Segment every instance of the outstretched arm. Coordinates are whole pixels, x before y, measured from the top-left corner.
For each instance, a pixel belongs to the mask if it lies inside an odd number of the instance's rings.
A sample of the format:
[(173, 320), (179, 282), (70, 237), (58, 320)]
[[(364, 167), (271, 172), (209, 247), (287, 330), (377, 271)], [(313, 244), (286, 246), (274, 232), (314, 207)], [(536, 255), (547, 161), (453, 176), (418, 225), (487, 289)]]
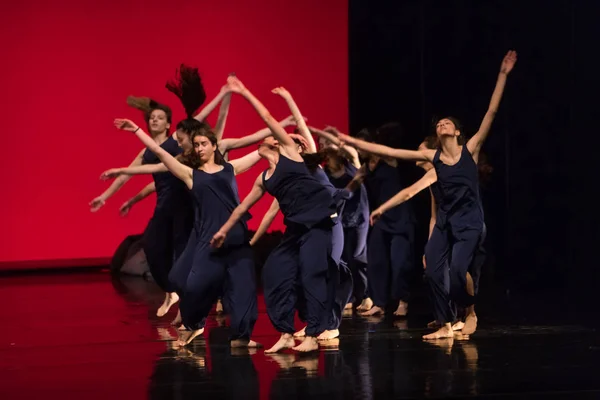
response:
[[(104, 191), (101, 195), (95, 198), (89, 203), (90, 209), (93, 213), (97, 211), (104, 205), (106, 201), (116, 193), (131, 177), (126, 175), (124, 176), (120, 176), (111, 184), (109, 188)], [(145, 150), (142, 150), (131, 163), (130, 167), (142, 165), (142, 161), (143, 155)]]
[(409, 187), (402, 190), (372, 212), (370, 219), (371, 225), (372, 225), (387, 211), (411, 199), (417, 194), (438, 180), (435, 170), (432, 168), (419, 180)]
[(119, 209), (121, 216), (126, 216), (129, 212), (133, 205), (149, 196), (152, 193), (156, 191), (155, 183), (151, 182), (145, 187), (136, 195), (130, 199), (125, 202)]
[(307, 153), (316, 153), (317, 149), (316, 144), (312, 135), (299, 109), (292, 96), (284, 87), (280, 87), (273, 89), (273, 93), (279, 95), (286, 101), (291, 112), (295, 120), (299, 130), (300, 135), (306, 140), (308, 144), (308, 148), (306, 150)]
[(116, 119), (114, 122), (115, 126), (120, 129), (132, 132), (140, 139), (145, 146), (155, 154), (168, 169), (170, 172), (181, 180), (191, 189), (193, 185), (193, 172), (191, 168), (179, 162), (176, 158), (172, 156), (135, 124), (132, 121), (124, 119)]
[[(250, 135), (239, 138), (229, 138), (223, 139), (218, 142), (218, 147), (221, 154), (224, 154), (231, 150), (246, 147), (259, 142), (272, 135), (272, 131), (268, 128), (264, 128)], [(296, 123), (291, 115), (285, 119), (279, 122), (283, 128), (294, 125)]]
[(124, 175), (132, 175), (151, 174), (163, 172), (167, 172), (168, 168), (162, 163), (157, 164), (150, 164), (130, 167), (122, 168), (114, 168), (103, 172), (100, 177), (101, 180), (106, 180), (118, 177)]
[(249, 101), (269, 128), (279, 143), (280, 151), (287, 157), (295, 161), (303, 161), (303, 160), (296, 149), (296, 145), (283, 128), (271, 115), (264, 105), (246, 88), (238, 78), (229, 76), (228, 83), (230, 90), (240, 94)]
[(269, 227), (272, 223), (280, 209), (277, 199), (273, 199), (273, 201), (268, 211), (267, 211), (254, 235), (250, 241), (250, 245), (253, 246), (266, 232)]
[(226, 222), (213, 237), (210, 243), (212, 247), (218, 248), (222, 246), (228, 233), (231, 229), (242, 217), (265, 193), (265, 189), (262, 183), (262, 174), (257, 177), (257, 178), (250, 193), (244, 199), (233, 211), (230, 217)]
[(378, 156), (385, 157), (395, 158), (408, 161), (428, 161), (432, 162), (435, 154), (435, 150), (426, 150), (420, 151), (397, 149), (382, 145), (368, 142), (343, 134), (339, 134), (338, 136), (342, 143), (346, 144), (346, 143), (359, 149)]
[(491, 98), (488, 110), (485, 115), (477, 132), (467, 143), (467, 147), (476, 162), (478, 161), (478, 155), (481, 148), (488, 135), (500, 104), (506, 83), (507, 76), (512, 70), (517, 60), (517, 53), (514, 51), (509, 51), (503, 59), (495, 88)]
[(230, 163), (234, 169), (234, 174), (237, 175), (247, 171), (249, 169), (261, 160), (261, 158), (258, 153), (258, 150), (256, 150), (240, 158), (230, 161)]
[(223, 86), (217, 95), (193, 118), (199, 121), (203, 122), (224, 98), (229, 92), (227, 86)]

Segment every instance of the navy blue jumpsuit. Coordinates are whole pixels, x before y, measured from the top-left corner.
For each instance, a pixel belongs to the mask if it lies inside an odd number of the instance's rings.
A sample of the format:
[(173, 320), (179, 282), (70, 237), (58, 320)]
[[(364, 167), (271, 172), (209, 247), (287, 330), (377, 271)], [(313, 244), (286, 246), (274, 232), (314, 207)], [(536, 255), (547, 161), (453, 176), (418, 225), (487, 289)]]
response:
[[(452, 302), (461, 307), (467, 307), (474, 304), (474, 297), (466, 293), (466, 274), (471, 266), (476, 249), (480, 245), (484, 230), (483, 214), (480, 200), (478, 174), (477, 166), (466, 146), (463, 146), (460, 160), (454, 165), (446, 165), (440, 159), (441, 149), (437, 150), (433, 162), (438, 178), (439, 199), (436, 224), (426, 247), (426, 256), (427, 262), (426, 275), (430, 284), (434, 301), (434, 316), (439, 323), (449, 323), (454, 321), (456, 317)], [(449, 270), (449, 291), (445, 279), (445, 270)]]
[[(344, 233), (344, 247), (342, 256), (342, 260), (347, 264), (352, 274), (353, 284), (353, 294), (354, 302), (359, 302), (368, 297), (367, 286), (367, 240), (369, 229), (369, 205), (367, 192), (364, 185), (360, 185), (360, 187), (354, 191), (353, 196), (347, 200), (341, 217)], [(352, 181), (358, 169), (344, 158), (344, 166), (345, 170), (344, 174), (339, 177), (334, 177), (326, 168), (325, 170), (333, 186), (340, 189), (345, 188)]]
[[(144, 250), (150, 271), (155, 281), (163, 291), (170, 293), (175, 291), (168, 278), (169, 274), (174, 263), (184, 251), (193, 225), (193, 206), (189, 192), (184, 183), (169, 172), (153, 173), (156, 190), (156, 205), (154, 213), (145, 230), (143, 236)], [(171, 136), (161, 144), (162, 148), (175, 158), (183, 151), (178, 145), (176, 140)], [(143, 164), (156, 164), (161, 162), (157, 156), (148, 149), (143, 153)]]
[(267, 170), (263, 174), (263, 184), (267, 191), (278, 200), (284, 219), (286, 230), (281, 242), (271, 253), (265, 263), (263, 271), (264, 294), (267, 312), (272, 323), (278, 332), (292, 334), (294, 330), (294, 318), (298, 297), (296, 282), (300, 282), (302, 293), (301, 300), (306, 305), (298, 307), (305, 312), (307, 325), (306, 336), (317, 336), (326, 329), (323, 322), (328, 318), (328, 278), (332, 257), (332, 228), (336, 222), (331, 218), (336, 212), (336, 205), (330, 192), (311, 175), (304, 162), (296, 162), (280, 154), (276, 168), (271, 177), (266, 177)]
[(204, 327), (205, 320), (217, 298), (224, 291), (223, 304), (230, 314), (231, 339), (249, 339), (257, 318), (257, 308), (255, 270), (253, 254), (248, 242), (247, 216), (234, 225), (221, 248), (215, 249), (209, 245), (214, 234), (223, 226), (239, 203), (239, 197), (231, 182), (235, 181), (233, 165), (225, 162), (223, 170), (215, 173), (193, 170), (193, 186), (191, 191), (195, 210), (194, 228), (185, 251), (176, 264), (169, 277), (176, 288), (178, 293), (182, 293), (180, 307), (183, 325), (192, 331)]
[[(368, 241), (368, 276), (369, 294), (376, 306), (384, 308), (390, 299), (408, 302), (409, 294), (409, 278), (414, 262), (413, 250), (414, 228), (414, 215), (410, 203), (405, 202), (385, 212), (370, 230)], [(398, 169), (380, 160), (372, 172), (368, 167), (364, 183), (369, 197), (369, 203), (372, 209), (376, 209), (403, 189), (400, 178)]]

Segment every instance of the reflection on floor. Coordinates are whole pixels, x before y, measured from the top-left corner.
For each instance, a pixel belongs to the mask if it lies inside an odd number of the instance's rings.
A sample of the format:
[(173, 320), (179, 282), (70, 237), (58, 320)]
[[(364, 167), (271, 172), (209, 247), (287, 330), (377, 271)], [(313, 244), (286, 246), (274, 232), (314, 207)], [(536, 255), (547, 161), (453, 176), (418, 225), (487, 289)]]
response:
[[(178, 333), (169, 324), (176, 310), (160, 320), (154, 315), (163, 297), (155, 285), (138, 278), (111, 279), (108, 273), (80, 273), (73, 274), (9, 277), (0, 277), (0, 295), (5, 301), (3, 328), (0, 332), (0, 399), (50, 398), (121, 399), (153, 398), (160, 399), (179, 399), (200, 395), (204, 398), (249, 399), (283, 398), (308, 400), (313, 398), (344, 399), (455, 397), (475, 396), (500, 398), (600, 398), (600, 382), (597, 365), (600, 354), (600, 340), (592, 325), (582, 323), (565, 325), (558, 322), (530, 323), (517, 316), (493, 317), (480, 314), (480, 329), (469, 340), (451, 339), (428, 343), (421, 340), (428, 317), (424, 311), (405, 320), (389, 318), (364, 318), (350, 314), (343, 321), (340, 340), (332, 341), (313, 354), (301, 355), (290, 352), (268, 356), (261, 349), (254, 351), (229, 349), (226, 317), (212, 315), (206, 332), (183, 350), (173, 346)], [(278, 337), (269, 323), (260, 297), (260, 313), (254, 339), (268, 346)]]

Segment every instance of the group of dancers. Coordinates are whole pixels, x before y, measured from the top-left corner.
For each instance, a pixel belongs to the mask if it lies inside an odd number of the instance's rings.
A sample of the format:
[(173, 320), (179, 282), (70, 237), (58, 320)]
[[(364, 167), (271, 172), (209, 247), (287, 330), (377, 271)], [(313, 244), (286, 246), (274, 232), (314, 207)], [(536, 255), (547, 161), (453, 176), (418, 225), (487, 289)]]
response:
[[(165, 86), (180, 98), (187, 115), (170, 135), (172, 109), (149, 98), (128, 98), (128, 104), (143, 111), (149, 134), (130, 119), (114, 119), (115, 126), (136, 136), (146, 146), (128, 167), (106, 170), (101, 178), (117, 178), (108, 189), (89, 204), (95, 212), (134, 174), (153, 174), (153, 182), (121, 207), (122, 214), (155, 190), (157, 197), (155, 211), (144, 233), (144, 250), (153, 278), (167, 295), (156, 315), (163, 316), (179, 300), (179, 313), (174, 323), (181, 325), (178, 345), (184, 346), (202, 333), (210, 310), (219, 300), (230, 317), (231, 347), (259, 347), (251, 338), (257, 316), (257, 287), (252, 249), (279, 211), (284, 215), (285, 234), (266, 260), (262, 273), (264, 297), (270, 322), (282, 336), (266, 353), (289, 348), (302, 352), (317, 350), (320, 341), (337, 338), (343, 309), (355, 307), (364, 315), (384, 314), (390, 302), (399, 302), (394, 315), (401, 317), (408, 315), (409, 277), (414, 260), (413, 241), (416, 222), (408, 201), (418, 192), (430, 187), (432, 201), (429, 237), (423, 258), (433, 309), (435, 332), (425, 335), (424, 339), (450, 338), (457, 330), (468, 336), (477, 330), (477, 318), (474, 307), (480, 273), (485, 227), (479, 189), (478, 161), (502, 97), (507, 77), (518, 59), (515, 51), (509, 51), (504, 57), (488, 109), (476, 134), (467, 140), (460, 124), (454, 117), (441, 118), (435, 125), (435, 135), (428, 136), (417, 150), (392, 149), (364, 131), (353, 137), (329, 127), (322, 130), (308, 126), (291, 94), (282, 87), (272, 90), (287, 103), (292, 116), (278, 122), (235, 74), (230, 75), (218, 95), (194, 116), (207, 97), (198, 70), (182, 65), (175, 80)], [(246, 99), (264, 121), (266, 128), (246, 137), (222, 139), (232, 95)], [(250, 209), (266, 192), (275, 198), (254, 236), (250, 239), (247, 224)], [(241, 202), (235, 178), (263, 159), (268, 162), (268, 168), (256, 178), (250, 192)], [(427, 172), (412, 186), (402, 188), (397, 160), (414, 161)], [(236, 160), (228, 159), (228, 151), (257, 143), (259, 148)], [(204, 120), (220, 103), (220, 112), (213, 129)], [(295, 312), (307, 326), (298, 332), (294, 331)], [(457, 319), (457, 308), (464, 309), (464, 318)], [(294, 134), (285, 130), (294, 125)], [(312, 137), (318, 136), (319, 148)]]

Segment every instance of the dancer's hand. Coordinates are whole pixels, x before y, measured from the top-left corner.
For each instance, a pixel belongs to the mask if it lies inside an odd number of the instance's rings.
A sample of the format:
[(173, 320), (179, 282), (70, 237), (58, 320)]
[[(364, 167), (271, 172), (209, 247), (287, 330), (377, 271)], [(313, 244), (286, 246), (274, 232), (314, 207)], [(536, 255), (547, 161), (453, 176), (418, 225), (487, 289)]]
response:
[(503, 73), (507, 75), (511, 72), (515, 65), (517, 61), (517, 52), (512, 50), (505, 55), (501, 65), (500, 72)]
[(246, 89), (243, 83), (235, 76), (229, 76), (227, 80), (227, 85), (230, 91), (233, 92), (240, 94), (244, 92)]
[(327, 126), (322, 130), (324, 131), (333, 134), (337, 136), (339, 136), (340, 132), (337, 128), (331, 126)]
[(422, 257), (423, 268), (426, 269), (427, 265), (426, 264), (426, 258), (424, 254)]
[(115, 127), (119, 129), (128, 131), (133, 132), (134, 132), (139, 128), (135, 123), (130, 120), (126, 119), (115, 119), (114, 122)]
[(226, 234), (220, 231), (219, 231), (212, 238), (210, 243), (211, 247), (216, 248), (220, 248), (223, 244), (225, 240), (226, 236)]
[(279, 95), (283, 98), (286, 99), (288, 99), (292, 97), (290, 93), (283, 87), (277, 87), (272, 90), (272, 93)]
[(99, 196), (95, 198), (89, 203), (90, 209), (91, 212), (95, 212), (99, 210), (101, 207), (105, 205), (105, 199), (101, 196)]
[(105, 181), (111, 179), (115, 178), (121, 175), (123, 172), (121, 168), (113, 168), (103, 172), (100, 177), (100, 179)]
[(380, 209), (382, 208), (378, 208), (372, 212), (370, 216), (370, 225), (372, 226), (380, 219), (383, 214), (383, 211)]
[(126, 201), (126, 202), (122, 204), (120, 208), (119, 207), (120, 216), (123, 217), (127, 216), (133, 205), (128, 201)]

